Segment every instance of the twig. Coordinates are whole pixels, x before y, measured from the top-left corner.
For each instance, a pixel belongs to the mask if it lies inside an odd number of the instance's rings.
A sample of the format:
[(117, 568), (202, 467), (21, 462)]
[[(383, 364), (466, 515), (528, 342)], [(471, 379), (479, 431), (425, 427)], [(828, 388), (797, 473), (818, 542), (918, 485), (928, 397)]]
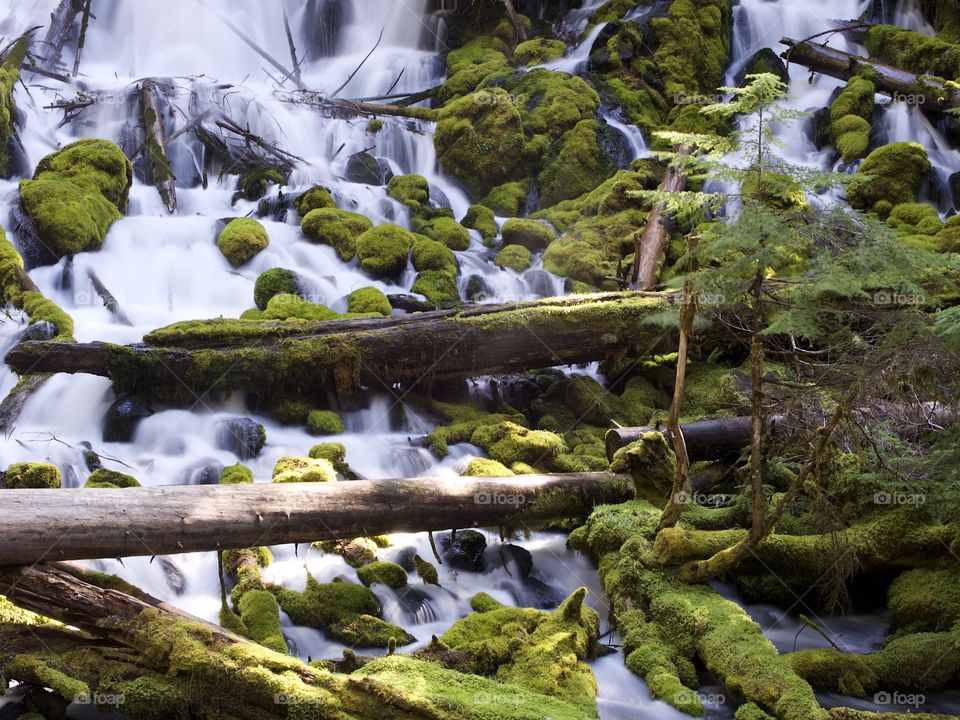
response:
[(378, 47), (382, 39), (384, 31), (382, 27), (377, 41), (373, 47), (340, 87), (330, 95), (330, 98), (336, 98), (338, 95), (351, 81)]

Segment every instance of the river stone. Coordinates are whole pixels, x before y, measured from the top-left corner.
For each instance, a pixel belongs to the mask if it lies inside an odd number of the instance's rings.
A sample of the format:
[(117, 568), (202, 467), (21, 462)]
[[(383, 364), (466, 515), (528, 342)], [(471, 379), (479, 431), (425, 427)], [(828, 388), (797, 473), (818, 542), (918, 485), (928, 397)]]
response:
[(745, 84), (745, 78), (747, 74), (770, 73), (777, 75), (786, 84), (789, 80), (786, 65), (776, 52), (770, 48), (762, 48), (752, 55), (736, 76), (735, 85), (740, 86)]
[(179, 484), (186, 485), (214, 485), (219, 484), (220, 477), (224, 469), (223, 465), (214, 459), (208, 458), (204, 458), (188, 466), (182, 471)]
[(554, 589), (536, 577), (528, 577), (523, 580), (523, 586), (524, 596), (522, 604), (528, 606), (540, 609), (551, 609), (557, 607), (564, 598)]
[(395, 550), (392, 557), (393, 562), (401, 567), (409, 573), (415, 572), (416, 568), (414, 559), (417, 553), (417, 549), (412, 546), (407, 546)]
[(31, 341), (36, 340), (41, 341), (46, 340), (50, 340), (55, 337), (57, 333), (57, 329), (55, 324), (48, 321), (41, 321), (29, 325), (24, 331), (21, 336), (21, 341)]
[(170, 559), (163, 557), (157, 558), (163, 571), (167, 585), (176, 595), (182, 595), (186, 589), (186, 579), (182, 572)]
[[(502, 545), (502, 553), (508, 564), (512, 564), (521, 578), (528, 578), (533, 569), (533, 559), (531, 553), (521, 546), (510, 543)], [(513, 567), (510, 572), (514, 572)]]
[(385, 186), (394, 175), (387, 161), (383, 159), (374, 157), (368, 153), (362, 152), (350, 156), (346, 165), (345, 176), (348, 181), (355, 183), (377, 186)]
[(473, 274), (467, 278), (466, 289), (466, 299), (470, 302), (479, 302), (485, 300), (493, 295), (493, 291), (488, 282), (481, 275)]
[(265, 431), (262, 425), (249, 418), (234, 418), (218, 423), (217, 427), (216, 444), (219, 449), (228, 450), (235, 453), (240, 460), (252, 459), (258, 456), (265, 443)]
[(484, 551), (486, 547), (486, 537), (477, 530), (468, 529), (459, 531), (452, 538), (452, 532), (439, 536), (439, 545), (444, 564), (455, 569), (478, 572), (483, 570), (484, 564)]
[(103, 427), (103, 439), (107, 442), (130, 442), (140, 421), (154, 414), (150, 401), (147, 397), (133, 394), (120, 395), (108, 409), (104, 418)]

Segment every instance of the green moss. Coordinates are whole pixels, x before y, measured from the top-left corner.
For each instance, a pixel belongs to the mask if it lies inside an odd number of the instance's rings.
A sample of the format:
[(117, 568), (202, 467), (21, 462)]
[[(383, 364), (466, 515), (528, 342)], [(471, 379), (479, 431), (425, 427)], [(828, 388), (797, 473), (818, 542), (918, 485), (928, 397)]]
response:
[(446, 271), (426, 270), (419, 273), (412, 287), (411, 291), (425, 296), (429, 302), (437, 306), (446, 307), (459, 304), (461, 300), (455, 277)]
[(378, 134), (383, 127), (383, 121), (377, 118), (372, 118), (368, 123), (366, 128), (368, 133), (373, 134)]
[(507, 268), (511, 269), (517, 272), (522, 272), (530, 267), (532, 258), (532, 254), (530, 250), (520, 245), (506, 245), (497, 255), (495, 259), (495, 264), (502, 269)]
[(425, 584), (439, 585), (438, 572), (435, 566), (431, 563), (418, 555), (414, 557), (415, 570)]
[(773, 208), (781, 211), (802, 209), (809, 206), (802, 188), (794, 178), (786, 174), (766, 170), (759, 179), (761, 183), (758, 194), (758, 178), (756, 174), (752, 173), (748, 175), (741, 185), (741, 192), (747, 196), (758, 197), (763, 202)]
[(303, 217), (301, 228), (305, 236), (312, 241), (328, 245), (334, 248), (341, 259), (346, 262), (352, 259), (356, 254), (357, 239), (373, 227), (373, 223), (363, 215), (329, 207), (312, 210)]
[[(866, 36), (865, 44), (871, 56), (908, 71), (919, 74), (931, 74), (950, 80), (960, 79), (960, 47), (956, 44), (920, 33), (888, 25), (875, 25), (870, 28)], [(918, 88), (918, 93), (922, 93), (927, 88)]]
[(470, 205), (462, 223), (465, 227), (477, 230), (481, 235), (485, 244), (491, 246), (498, 234), (498, 229), (493, 210), (481, 205)]
[(503, 183), (491, 189), (482, 203), (500, 216), (518, 216), (524, 212), (530, 192), (530, 183), (528, 179)]
[(279, 616), (279, 607), (276, 599), (273, 594), (265, 590), (249, 590), (243, 594), (239, 602), (240, 618), (248, 633), (249, 638), (277, 652), (288, 653), (288, 646), (282, 634)]
[(72, 317), (66, 313), (54, 303), (36, 291), (27, 291), (22, 293), (19, 299), (19, 305), (30, 318), (32, 324), (45, 321), (51, 323), (56, 327), (57, 333), (52, 340), (73, 342), (74, 325)]
[(234, 267), (238, 267), (246, 263), (269, 245), (269, 237), (264, 227), (258, 221), (251, 218), (237, 218), (229, 221), (218, 237), (217, 244), (222, 253)]
[[(462, 183), (474, 198), (484, 197), (496, 186), (528, 176), (524, 151), (525, 141), (521, 116), (507, 92), (498, 88), (454, 100), (440, 111), (434, 139), (438, 160), (443, 169)], [(497, 209), (487, 201), (485, 205)]]
[(338, 208), (330, 193), (327, 189), (321, 186), (314, 186), (294, 199), (293, 204), (299, 215), (303, 218), (313, 210), (328, 208)]
[(506, 47), (501, 41), (478, 37), (451, 51), (447, 56), (448, 78), (440, 89), (438, 95), (443, 102), (474, 92), (484, 79), (507, 68)]
[(464, 476), (475, 477), (503, 477), (515, 475), (514, 473), (501, 462), (487, 458), (473, 458), (468, 464), (463, 474)]
[(931, 168), (925, 148), (915, 142), (903, 142), (886, 145), (871, 152), (863, 162), (847, 189), (847, 199), (853, 207), (863, 210), (879, 210), (878, 204), (885, 201), (892, 205), (915, 202), (922, 181)]
[(366, 231), (358, 237), (356, 245), (361, 267), (366, 271), (377, 277), (398, 277), (406, 267), (409, 255), (415, 240), (414, 236), (408, 231), (396, 225), (386, 224)]
[(862, 158), (866, 154), (870, 140), (871, 124), (866, 120), (854, 115), (847, 115), (832, 124), (832, 130), (836, 147), (845, 162), (850, 162)]
[(328, 633), (337, 640), (355, 647), (372, 647), (387, 648), (405, 645), (415, 642), (416, 638), (397, 626), (370, 615), (362, 614), (343, 622), (335, 624), (328, 629)]
[(239, 463), (224, 468), (220, 476), (219, 483), (228, 485), (239, 484), (250, 484), (254, 482), (253, 472), (245, 466)]
[(255, 201), (263, 197), (271, 184), (282, 185), (286, 182), (286, 174), (280, 169), (273, 167), (260, 167), (245, 173), (239, 178), (237, 187), (232, 200), (244, 199), (250, 201)]
[(862, 76), (855, 76), (848, 83), (830, 107), (831, 131), (834, 142), (844, 161), (849, 162), (862, 158), (866, 153), (870, 141), (871, 125), (869, 121), (873, 111), (876, 88), (874, 84), (869, 78)]
[(440, 216), (427, 220), (415, 217), (413, 223), (414, 231), (440, 243), (452, 250), (459, 251), (467, 250), (470, 244), (470, 235), (465, 227), (452, 218)]
[(945, 227), (935, 208), (924, 203), (901, 203), (892, 209), (887, 219), (887, 224), (894, 229), (899, 236), (917, 235), (936, 235)]
[(16, 655), (4, 668), (5, 676), (17, 678), (22, 682), (32, 682), (42, 687), (48, 687), (61, 697), (71, 703), (79, 699), (90, 697), (90, 687), (85, 683), (71, 677), (58, 669), (38, 658), (27, 655)]
[(338, 414), (332, 411), (326, 410), (313, 410), (308, 414), (307, 421), (307, 428), (313, 434), (322, 435), (344, 433), (344, 425)]
[(537, 252), (546, 248), (556, 237), (551, 228), (544, 223), (536, 220), (511, 218), (503, 224), (502, 231), (504, 245), (520, 245), (533, 252)]
[(470, 442), (486, 451), (491, 458), (507, 465), (520, 461), (536, 466), (549, 462), (567, 449), (561, 436), (545, 431), (532, 430), (508, 421), (490, 425), (481, 425), (471, 434)]
[(375, 583), (380, 583), (395, 589), (401, 588), (407, 584), (407, 573), (402, 567), (390, 562), (377, 561), (365, 565), (357, 569), (357, 575), (361, 582), (368, 587)]
[(375, 561), (378, 545), (372, 538), (357, 538), (347, 541), (326, 541), (315, 544), (323, 552), (337, 554), (344, 558), (345, 562), (352, 567), (357, 568)]
[(275, 464), (272, 475), (272, 481), (276, 483), (293, 482), (336, 482), (336, 472), (331, 462), (321, 458), (307, 458), (292, 456), (286, 456), (280, 458)]
[(84, 488), (123, 488), (140, 487), (140, 483), (132, 476), (118, 472), (101, 468), (92, 472), (90, 476), (85, 483)]
[(674, 99), (697, 93), (713, 94), (722, 83), (731, 48), (732, 10), (727, 0), (706, 0), (700, 3), (689, 0), (675, 0), (670, 6), (666, 17), (652, 19), (650, 27), (655, 49), (652, 61), (662, 77), (665, 97)]
[(419, 237), (414, 244), (412, 250), (412, 259), (414, 268), (419, 271), (431, 270), (443, 272), (456, 278), (458, 269), (455, 255), (447, 246), (440, 242), (424, 237)]
[(129, 190), (132, 180), (132, 169), (129, 161), (116, 146), (106, 140), (86, 139), (71, 144), (41, 160), (32, 180), (21, 180), (20, 197), (22, 207), (33, 223), (46, 251), (56, 259), (65, 255), (99, 249), (104, 241), (108, 227), (126, 211)]
[(14, 94), (20, 72), (20, 68), (25, 58), (30, 43), (26, 36), (19, 39), (9, 51), (0, 67), (0, 178), (6, 178), (10, 176), (11, 170), (9, 163), (8, 149), (9, 141), (14, 131), (14, 122), (16, 115), (16, 106)]
[(254, 301), (257, 308), (262, 311), (266, 310), (268, 302), (275, 296), (280, 294), (299, 295), (301, 291), (297, 276), (293, 271), (277, 267), (265, 271), (259, 275), (255, 283), (254, 292)]
[(356, 290), (348, 295), (348, 313), (355, 314), (375, 314), (387, 317), (391, 315), (393, 310), (389, 300), (383, 292), (373, 287), (367, 287)]
[(551, 60), (563, 57), (566, 53), (567, 48), (564, 42), (556, 39), (540, 37), (522, 42), (514, 48), (513, 61), (514, 65), (519, 66), (536, 65), (545, 63)]
[(165, 720), (182, 717), (182, 709), (188, 705), (187, 697), (176, 685), (165, 678), (144, 674), (133, 679), (120, 682), (115, 686), (116, 694), (123, 697), (123, 706), (124, 714), (146, 720)]
[(52, 489), (61, 487), (61, 473), (55, 464), (22, 462), (10, 465), (5, 472), (3, 480), (3, 487), (9, 489)]
[(577, 197), (592, 190), (614, 174), (618, 170), (603, 151), (603, 146), (610, 131), (606, 124), (591, 119), (584, 120), (562, 137), (552, 149), (552, 156), (538, 177), (543, 205), (548, 206), (561, 201)]
[(540, 68), (524, 73), (519, 73), (511, 77), (504, 85), (514, 98), (521, 116), (523, 128), (528, 139), (543, 134), (550, 140), (558, 139), (582, 121), (593, 118), (599, 107), (599, 94), (579, 76)]
[(893, 614), (894, 624), (899, 632), (939, 632), (948, 631), (960, 621), (960, 571), (951, 568), (940, 570), (916, 569), (906, 571), (895, 579), (888, 592), (889, 606)]
[(293, 294), (277, 294), (270, 298), (261, 316), (261, 320), (278, 320), (282, 321), (299, 320), (321, 322), (337, 319), (341, 316), (325, 306), (311, 302)]
[(313, 446), (309, 452), (309, 458), (314, 459), (322, 459), (327, 460), (335, 465), (346, 462), (346, 449), (342, 443), (331, 442), (329, 443), (323, 443)]
[(387, 194), (413, 211), (418, 212), (429, 207), (429, 184), (426, 178), (420, 175), (410, 174), (411, 175), (393, 176), (387, 184)]

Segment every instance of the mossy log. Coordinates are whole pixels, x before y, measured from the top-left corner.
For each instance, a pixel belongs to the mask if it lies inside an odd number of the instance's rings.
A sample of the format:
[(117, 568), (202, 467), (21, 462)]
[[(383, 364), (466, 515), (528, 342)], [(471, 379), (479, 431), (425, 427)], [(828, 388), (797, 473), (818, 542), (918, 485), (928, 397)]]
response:
[(378, 387), (415, 381), (503, 373), (598, 360), (617, 352), (650, 353), (669, 349), (673, 334), (655, 322), (669, 304), (668, 293), (611, 293), (438, 311), (399, 317), (337, 320), (324, 322), (212, 320), (177, 324), (146, 335), (146, 345), (122, 346), (101, 343), (71, 344), (38, 341), (19, 344), (5, 360), (18, 372), (53, 372), (86, 373), (110, 377), (118, 389), (140, 389), (170, 400), (193, 400), (194, 392), (218, 395), (237, 390), (268, 388), (274, 393), (322, 394), (334, 390), (345, 396), (363, 384)]
[[(84, 0), (61, 0), (57, 7), (51, 14), (51, 20), (42, 43), (38, 43), (34, 54), (42, 60), (41, 66), (48, 71), (55, 72), (66, 69), (62, 63), (61, 58), (64, 46), (71, 40), (73, 29), (79, 15), (84, 9)], [(28, 65), (27, 69), (34, 70)]]
[(537, 527), (554, 520), (585, 518), (595, 505), (622, 502), (634, 496), (632, 479), (611, 473), (570, 474), (448, 479), (417, 478), (333, 483), (302, 483), (45, 490), (4, 490), (0, 511), (0, 566), (51, 560), (86, 559), (152, 555), (353, 538), (396, 532), (415, 532), (450, 528), (505, 526), (516, 528)]
[(177, 204), (175, 180), (168, 157), (166, 136), (161, 108), (159, 92), (156, 82), (148, 79), (143, 81), (141, 88), (142, 121), (144, 128), (144, 151), (150, 163), (152, 179), (169, 213), (175, 212)]
[[(690, 461), (707, 460), (717, 460), (738, 454), (749, 444), (752, 419), (748, 416), (739, 416), (698, 421), (680, 425)], [(605, 440), (607, 458), (612, 460), (617, 450), (641, 439), (649, 432), (660, 431), (667, 438), (667, 430), (661, 425), (654, 426), (613, 428), (606, 433)], [(770, 429), (777, 427), (783, 419), (779, 416), (769, 418)]]
[(814, 71), (840, 79), (847, 80), (866, 70), (878, 91), (894, 96), (909, 95), (920, 107), (941, 112), (960, 107), (960, 91), (940, 79), (915, 74), (890, 65), (840, 51), (825, 45), (783, 37), (779, 42), (790, 49), (781, 55), (788, 61), (805, 66)]

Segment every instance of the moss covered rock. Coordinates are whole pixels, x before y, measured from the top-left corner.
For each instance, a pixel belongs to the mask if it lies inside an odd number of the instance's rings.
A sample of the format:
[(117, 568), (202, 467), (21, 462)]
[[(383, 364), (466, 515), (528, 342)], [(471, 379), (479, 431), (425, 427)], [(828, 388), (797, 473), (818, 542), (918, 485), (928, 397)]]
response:
[(217, 245), (224, 256), (234, 267), (238, 267), (246, 263), (269, 245), (269, 236), (261, 223), (251, 218), (237, 218), (228, 222), (218, 238)]
[(502, 269), (507, 268), (511, 269), (517, 272), (522, 272), (530, 267), (532, 258), (532, 254), (530, 250), (521, 245), (507, 245), (498, 253), (495, 259), (495, 264)]
[(20, 68), (25, 58), (29, 46), (28, 37), (23, 37), (15, 43), (0, 66), (0, 178), (6, 178), (10, 176), (12, 170), (9, 153), (10, 141), (13, 135), (16, 115), (16, 106), (14, 98), (14, 93), (20, 73)]
[(23, 180), (20, 184), (20, 200), (24, 211), (31, 220), (45, 251), (42, 259), (52, 263), (64, 255), (100, 249), (109, 226), (126, 212), (129, 192), (132, 181), (132, 166), (118, 146), (105, 140), (86, 139), (77, 141), (41, 159), (32, 180)]
[(504, 223), (502, 229), (502, 237), (505, 245), (520, 245), (533, 252), (538, 252), (545, 249), (557, 236), (554, 232), (546, 223), (536, 220), (511, 218)]
[(614, 174), (620, 166), (626, 164), (627, 157), (623, 150), (621, 137), (605, 123), (592, 119), (582, 121), (552, 146), (550, 159), (538, 176), (543, 206), (550, 206), (564, 200), (575, 198), (592, 190)]
[(493, 210), (482, 205), (475, 204), (470, 206), (462, 222), (464, 226), (478, 231), (481, 235), (485, 244), (490, 246), (497, 236), (498, 230)]
[(307, 428), (312, 434), (321, 435), (336, 434), (344, 432), (344, 425), (338, 414), (332, 411), (326, 410), (312, 410), (307, 417)]
[(254, 480), (253, 472), (244, 465), (238, 463), (233, 465), (225, 467), (221, 473), (219, 481), (220, 484), (252, 484)]
[(312, 210), (303, 217), (300, 228), (309, 240), (328, 245), (334, 248), (340, 258), (346, 262), (352, 259), (356, 254), (356, 247), (358, 238), (373, 227), (373, 223), (363, 215), (329, 207)]
[(282, 294), (301, 295), (301, 284), (297, 274), (290, 270), (277, 267), (265, 271), (258, 276), (254, 288), (254, 301), (257, 308), (262, 311), (266, 309), (269, 302), (274, 296)]
[(415, 236), (400, 226), (390, 224), (386, 224), (368, 230), (358, 237), (356, 243), (357, 254), (362, 268), (376, 277), (396, 278), (406, 269), (409, 255), (415, 241)]
[(411, 174), (409, 175), (395, 176), (391, 178), (387, 186), (387, 194), (413, 211), (417, 212), (429, 207), (429, 184), (426, 178), (420, 175)]
[(449, 247), (440, 242), (424, 237), (420, 237), (415, 242), (412, 249), (412, 260), (414, 268), (419, 271), (433, 270), (443, 272), (456, 277), (458, 268), (456, 258)]
[(279, 459), (273, 468), (272, 481), (276, 483), (297, 482), (334, 482), (337, 478), (336, 471), (331, 462), (325, 459), (299, 457), (295, 456), (286, 456)]
[(85, 488), (111, 488), (116, 489), (123, 488), (140, 487), (140, 483), (132, 476), (122, 473), (100, 468), (91, 473), (84, 485)]
[(401, 588), (407, 584), (407, 572), (397, 564), (389, 562), (376, 561), (365, 565), (357, 569), (357, 575), (361, 582), (368, 587), (375, 583), (383, 584), (395, 589)]
[(3, 479), (3, 487), (9, 489), (52, 489), (61, 487), (61, 475), (57, 466), (49, 463), (27, 462), (11, 464), (5, 472)]
[(415, 293), (421, 294), (432, 304), (439, 307), (446, 307), (458, 304), (461, 300), (455, 276), (446, 271), (426, 270), (419, 273), (411, 289)]
[(425, 584), (439, 585), (438, 572), (436, 568), (433, 564), (417, 555), (414, 558), (415, 570)]
[(494, 459), (508, 466), (515, 462), (525, 462), (535, 466), (549, 462), (567, 449), (562, 437), (551, 432), (530, 429), (509, 421), (478, 427), (469, 438), (471, 443), (480, 447)]
[(894, 229), (897, 234), (902, 236), (919, 235), (926, 235), (930, 236), (937, 235), (944, 227), (937, 210), (933, 207), (924, 203), (901, 203), (892, 209), (887, 219), (887, 224)]
[(453, 218), (440, 216), (428, 219), (414, 218), (413, 227), (414, 231), (440, 243), (452, 250), (457, 251), (467, 250), (470, 244), (470, 236), (467, 229)]
[[(960, 45), (921, 33), (889, 25), (876, 25), (871, 27), (867, 33), (865, 44), (871, 55), (895, 66), (917, 74), (931, 74), (949, 80), (960, 80)], [(928, 92), (931, 88), (925, 87), (920, 92)]]
[(348, 297), (348, 313), (355, 314), (377, 314), (386, 317), (392, 315), (393, 309), (387, 296), (381, 291), (373, 287), (366, 287), (352, 292)]
[(336, 208), (337, 206), (329, 190), (319, 185), (312, 187), (305, 192), (296, 197), (293, 201), (294, 206), (301, 218), (303, 218), (313, 210), (328, 208)]
[(473, 458), (468, 464), (463, 474), (464, 476), (473, 477), (503, 477), (512, 476), (514, 473), (501, 462), (487, 458)]
[(531, 183), (529, 179), (523, 179), (504, 183), (492, 188), (483, 201), (484, 205), (490, 208), (499, 215), (511, 217), (523, 214), (528, 204), (528, 199), (531, 193)]
[(288, 653), (288, 647), (282, 633), (279, 617), (279, 605), (273, 594), (265, 590), (251, 590), (244, 593), (239, 602), (240, 618), (247, 631), (247, 637), (277, 652)]
[(514, 49), (513, 60), (514, 65), (519, 66), (542, 64), (554, 59), (563, 57), (566, 53), (567, 47), (563, 41), (551, 38), (539, 37), (519, 43)]
[(640, 440), (618, 450), (614, 455), (611, 465), (612, 472), (628, 472), (633, 476), (639, 493), (650, 487), (655, 488), (661, 497), (666, 498), (672, 488), (676, 467), (676, 458), (663, 433), (656, 430), (643, 435)]
[(871, 152), (863, 162), (846, 192), (847, 198), (851, 205), (858, 209), (882, 212), (882, 203), (889, 203), (887, 209), (898, 204), (915, 202), (922, 182), (931, 169), (926, 151), (920, 144), (913, 142), (902, 142), (885, 145)]
[(265, 196), (270, 185), (282, 185), (287, 181), (285, 172), (275, 167), (261, 167), (247, 172), (240, 176), (233, 198), (234, 202), (240, 199), (255, 201)]
[(339, 318), (339, 314), (327, 307), (304, 299), (298, 295), (288, 294), (278, 294), (270, 298), (265, 309), (258, 319), (267, 320), (302, 320), (322, 322)]
[(866, 153), (869, 144), (871, 127), (869, 120), (873, 112), (876, 89), (875, 84), (865, 76), (854, 76), (847, 84), (830, 107), (831, 132), (834, 142), (844, 161), (849, 162), (863, 157)]

